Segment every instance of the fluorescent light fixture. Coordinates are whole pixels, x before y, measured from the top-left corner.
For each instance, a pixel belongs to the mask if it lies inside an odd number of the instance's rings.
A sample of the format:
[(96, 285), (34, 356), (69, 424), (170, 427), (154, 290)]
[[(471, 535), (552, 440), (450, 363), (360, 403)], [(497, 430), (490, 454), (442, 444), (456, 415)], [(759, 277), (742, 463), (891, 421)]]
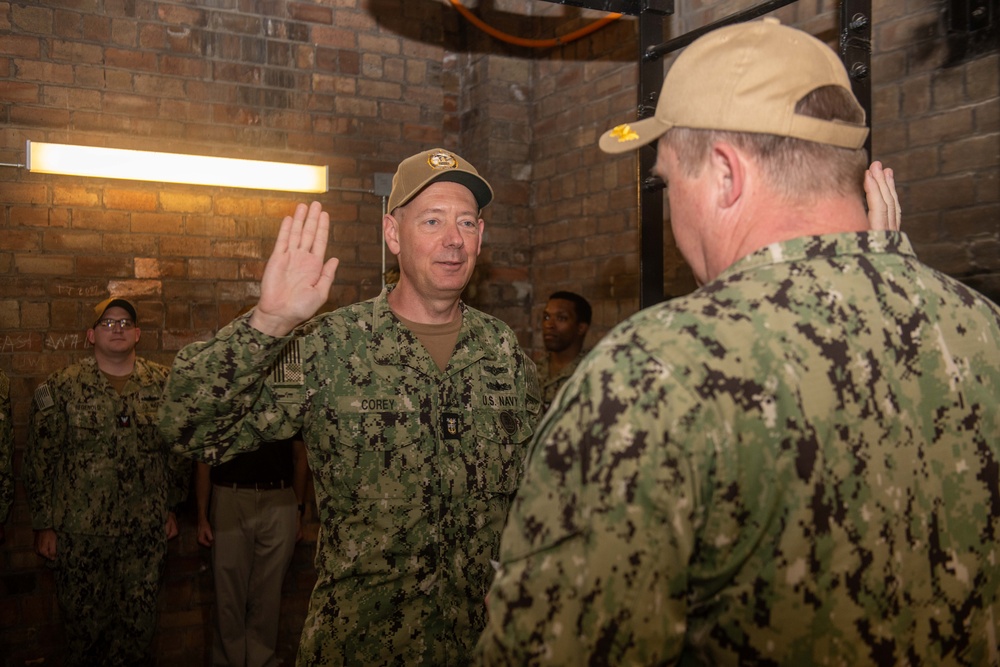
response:
[(314, 193), (328, 192), (328, 167), (241, 159), (201, 156), (159, 152), (34, 142), (28, 140), (26, 150), (26, 167), (30, 172), (132, 180)]

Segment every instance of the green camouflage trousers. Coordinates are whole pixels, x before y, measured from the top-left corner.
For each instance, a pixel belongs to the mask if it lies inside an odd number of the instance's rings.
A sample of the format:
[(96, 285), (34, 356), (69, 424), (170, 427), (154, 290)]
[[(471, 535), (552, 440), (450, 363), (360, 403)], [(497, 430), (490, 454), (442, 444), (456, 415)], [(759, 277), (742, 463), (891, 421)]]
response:
[(166, 540), (163, 525), (114, 537), (58, 533), (57, 554), (55, 573), (57, 593), (67, 640), (67, 666), (118, 667), (148, 665), (153, 663), (149, 649), (156, 625), (158, 592), (166, 553)]

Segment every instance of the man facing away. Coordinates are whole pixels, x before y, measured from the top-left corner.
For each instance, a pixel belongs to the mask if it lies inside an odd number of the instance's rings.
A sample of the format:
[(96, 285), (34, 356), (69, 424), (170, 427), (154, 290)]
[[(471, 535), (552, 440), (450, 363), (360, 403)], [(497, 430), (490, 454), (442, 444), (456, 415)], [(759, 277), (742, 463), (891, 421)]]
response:
[(153, 664), (149, 648), (156, 626), (157, 600), (168, 540), (178, 534), (173, 508), (185, 498), (191, 463), (172, 455), (156, 428), (157, 412), (169, 368), (135, 355), (140, 333), (135, 306), (126, 299), (111, 297), (94, 307), (95, 322), (85, 335), (95, 354), (50, 376), (35, 392), (28, 443), (24, 458), (24, 480), (35, 537), (35, 551), (50, 562), (55, 571), (56, 590), (67, 641), (67, 664), (91, 667)]
[(592, 318), (592, 309), (590, 303), (581, 295), (567, 291), (557, 291), (550, 295), (543, 312), (542, 323), (543, 341), (546, 351), (546, 355), (539, 365), (538, 372), (542, 394), (543, 412), (548, 409), (559, 389), (572, 374), (585, 355), (584, 343)]
[[(330, 219), (317, 202), (284, 219), (262, 279), (260, 300), (254, 311), (224, 327), (212, 341), (190, 345), (177, 355), (161, 413), (161, 430), (180, 443), (176, 450), (214, 465), (267, 441), (290, 437), (301, 429), (315, 486), (321, 526), (316, 558), (317, 578), (299, 648), (298, 665), (465, 665), (485, 621), (484, 598), (491, 579), (503, 524), (516, 486), (540, 404), (534, 364), (521, 352), (515, 334), (503, 323), (463, 304), (460, 298), (480, 252), (484, 223), (479, 212), (492, 200), (492, 189), (471, 164), (449, 150), (434, 149), (406, 158), (397, 169), (382, 226), (387, 245), (399, 261), (400, 280), (373, 299), (309, 319), (326, 301), (338, 261), (325, 258)], [(286, 346), (294, 346), (294, 360), (270, 368)]]
[[(1000, 308), (964, 285), (919, 263), (904, 233), (869, 230), (861, 193), (866, 127), (844, 68), (832, 50), (805, 33), (768, 19), (713, 31), (691, 44), (669, 70), (654, 118), (612, 129), (599, 143), (606, 152), (629, 151), (658, 140), (655, 171), (668, 185), (670, 220), (676, 242), (702, 286), (692, 294), (644, 310), (614, 329), (581, 364), (540, 426), (502, 541), (500, 569), (489, 595), (489, 624), (477, 648), (480, 665), (812, 665), (1000, 665)], [(875, 164), (869, 183), (884, 176)]]

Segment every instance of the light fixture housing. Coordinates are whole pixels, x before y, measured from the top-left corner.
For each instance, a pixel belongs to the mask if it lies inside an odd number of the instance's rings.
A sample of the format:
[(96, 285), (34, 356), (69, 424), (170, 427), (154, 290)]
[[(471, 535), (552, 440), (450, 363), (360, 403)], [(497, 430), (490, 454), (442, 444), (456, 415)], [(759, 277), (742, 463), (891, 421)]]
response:
[(328, 191), (328, 166), (321, 166), (147, 151), (37, 142), (28, 141), (26, 148), (26, 169), (31, 172), (117, 179), (311, 193), (324, 193)]

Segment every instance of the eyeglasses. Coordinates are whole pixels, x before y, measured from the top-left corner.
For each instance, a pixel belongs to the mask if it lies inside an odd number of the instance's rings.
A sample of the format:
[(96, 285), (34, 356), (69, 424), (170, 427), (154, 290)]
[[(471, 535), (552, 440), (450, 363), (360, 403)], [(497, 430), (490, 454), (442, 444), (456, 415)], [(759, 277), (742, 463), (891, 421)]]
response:
[(96, 322), (95, 327), (100, 327), (108, 329), (118, 328), (124, 330), (132, 329), (135, 325), (133, 320), (126, 318), (118, 319), (106, 318)]

